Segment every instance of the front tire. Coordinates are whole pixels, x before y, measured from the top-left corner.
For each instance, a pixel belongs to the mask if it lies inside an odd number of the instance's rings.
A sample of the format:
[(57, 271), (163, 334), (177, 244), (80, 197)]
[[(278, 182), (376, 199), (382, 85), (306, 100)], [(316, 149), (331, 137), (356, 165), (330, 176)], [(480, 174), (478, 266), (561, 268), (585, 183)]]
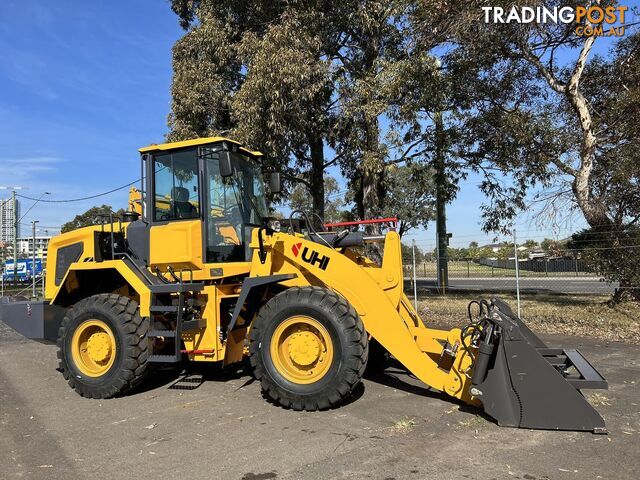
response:
[(354, 309), (345, 299), (326, 289), (318, 287), (289, 288), (269, 300), (261, 309), (251, 328), (250, 343), (250, 361), (256, 378), (260, 380), (263, 391), (268, 399), (286, 408), (311, 411), (336, 407), (350, 397), (360, 382), (367, 364), (368, 350), (367, 336), (362, 322)]
[(67, 312), (59, 330), (57, 342), (59, 365), (61, 371), (71, 387), (82, 396), (97, 399), (109, 398), (132, 389), (144, 379), (148, 369), (148, 359), (151, 349), (147, 335), (150, 320), (140, 317), (137, 302), (129, 298), (115, 294), (99, 294), (84, 299), (76, 304)]

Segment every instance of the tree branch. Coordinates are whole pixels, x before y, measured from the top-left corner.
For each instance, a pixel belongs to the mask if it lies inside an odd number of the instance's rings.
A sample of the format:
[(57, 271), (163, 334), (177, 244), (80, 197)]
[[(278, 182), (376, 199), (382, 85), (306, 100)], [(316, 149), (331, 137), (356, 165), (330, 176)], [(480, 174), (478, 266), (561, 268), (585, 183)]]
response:
[(596, 37), (597, 36), (593, 35), (588, 37), (583, 46), (581, 50), (580, 54), (576, 63), (572, 74), (568, 83), (568, 88), (569, 92), (575, 92), (577, 89), (579, 81), (586, 65), (587, 59)]
[(289, 180), (296, 183), (300, 183), (304, 185), (310, 189), (312, 188), (312, 186), (310, 182), (302, 178), (289, 175), (285, 173), (281, 173), (281, 176), (288, 180)]
[(518, 42), (524, 58), (536, 67), (537, 69), (551, 87), (558, 93), (565, 93), (566, 86), (555, 77), (551, 71), (547, 69), (538, 56), (533, 53), (526, 42), (526, 41), (519, 40)]

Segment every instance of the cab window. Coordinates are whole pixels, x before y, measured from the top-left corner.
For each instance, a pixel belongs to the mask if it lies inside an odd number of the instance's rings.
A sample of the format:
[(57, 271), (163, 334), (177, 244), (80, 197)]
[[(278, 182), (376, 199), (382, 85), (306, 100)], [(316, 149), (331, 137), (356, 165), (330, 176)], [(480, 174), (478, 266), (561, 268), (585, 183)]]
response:
[(244, 225), (238, 189), (234, 188), (233, 179), (223, 179), (220, 174), (218, 160), (209, 158), (206, 162), (205, 181), (208, 186), (206, 213), (207, 221), (206, 262), (211, 263), (227, 261), (244, 261)]
[(194, 150), (161, 154), (154, 155), (154, 189), (155, 195), (153, 208), (155, 221), (164, 221), (200, 218), (199, 208), (198, 161)]

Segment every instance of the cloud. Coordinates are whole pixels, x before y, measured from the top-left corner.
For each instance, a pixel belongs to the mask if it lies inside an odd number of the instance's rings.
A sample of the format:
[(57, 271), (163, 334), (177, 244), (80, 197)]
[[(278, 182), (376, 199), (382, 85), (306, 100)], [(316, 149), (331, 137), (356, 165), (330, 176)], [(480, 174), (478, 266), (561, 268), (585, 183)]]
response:
[(23, 181), (41, 173), (49, 173), (57, 171), (60, 163), (65, 162), (62, 158), (41, 156), (39, 157), (17, 158), (0, 158), (0, 183), (8, 182), (12, 184), (15, 183), (15, 179), (19, 179)]

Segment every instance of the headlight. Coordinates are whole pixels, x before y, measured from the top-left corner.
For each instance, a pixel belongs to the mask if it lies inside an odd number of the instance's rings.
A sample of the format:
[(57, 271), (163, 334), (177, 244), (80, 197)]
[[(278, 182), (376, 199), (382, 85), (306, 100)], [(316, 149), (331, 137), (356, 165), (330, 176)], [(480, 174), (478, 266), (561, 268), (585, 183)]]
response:
[(280, 232), (281, 230), (281, 225), (279, 220), (273, 219), (274, 220), (269, 220), (267, 223), (268, 228), (276, 232)]

